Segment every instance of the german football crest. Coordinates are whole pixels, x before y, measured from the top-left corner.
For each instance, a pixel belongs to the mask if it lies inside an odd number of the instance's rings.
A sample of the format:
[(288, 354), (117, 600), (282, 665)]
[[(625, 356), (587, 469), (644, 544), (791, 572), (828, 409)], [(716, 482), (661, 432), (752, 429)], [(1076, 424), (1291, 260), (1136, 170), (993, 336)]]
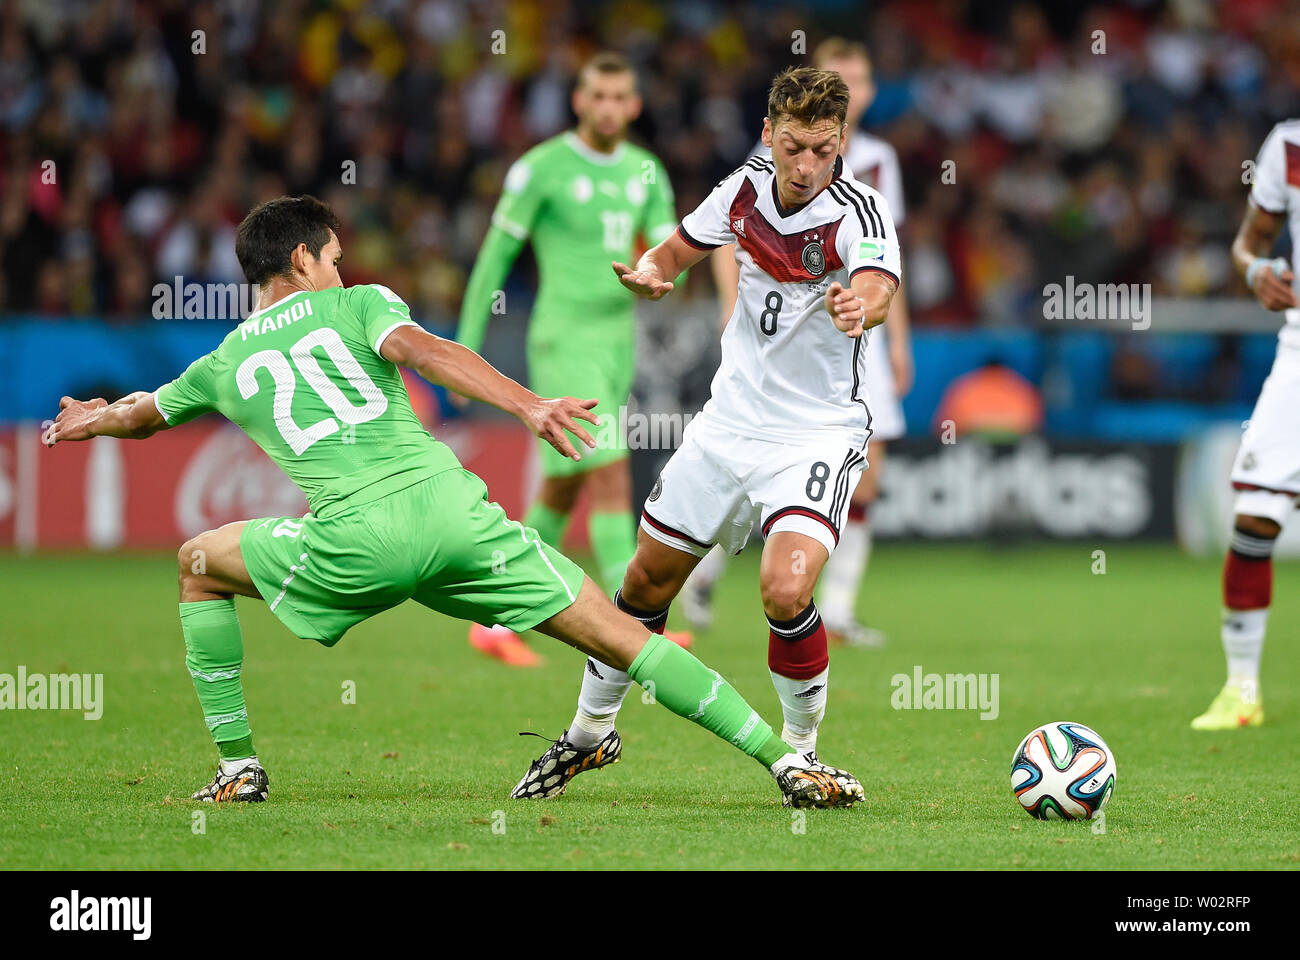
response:
[(826, 264), (825, 255), (820, 239), (815, 236), (804, 248), (801, 257), (804, 269), (813, 276), (820, 276), (824, 273)]

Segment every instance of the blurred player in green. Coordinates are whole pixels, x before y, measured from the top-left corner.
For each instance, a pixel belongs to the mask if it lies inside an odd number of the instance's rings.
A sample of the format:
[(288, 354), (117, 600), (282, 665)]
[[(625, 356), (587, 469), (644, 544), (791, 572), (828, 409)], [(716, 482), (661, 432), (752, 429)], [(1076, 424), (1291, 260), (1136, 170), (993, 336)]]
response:
[[(757, 758), (776, 778), (787, 806), (847, 806), (862, 799), (862, 788), (851, 775), (797, 755), (717, 673), (619, 610), (578, 567), (487, 499), (485, 485), (419, 425), (400, 377), (399, 364), (464, 396), (492, 403), (520, 420), (564, 455), (580, 460), (566, 431), (593, 447), (595, 442), (577, 420), (594, 422), (595, 399), (544, 399), (501, 374), (470, 349), (427, 333), (413, 321), (403, 300), (383, 285), (342, 286), (337, 217), (315, 197), (283, 197), (254, 209), (238, 228), (235, 249), (246, 278), (260, 288), (257, 309), (217, 346), (157, 392), (136, 392), (113, 403), (62, 398), (58, 416), (43, 438), (47, 445), (99, 436), (140, 439), (215, 410), (240, 427), (300, 487), (312, 511), (303, 517), (272, 517), (232, 523), (191, 538), (179, 551), (180, 617), (190, 673), (220, 760), (216, 774), (192, 799), (215, 802), (256, 802), (268, 799), (269, 777), (256, 755), (242, 686), (243, 642), (233, 596), (259, 597), (296, 636), (332, 646), (355, 624), (409, 599), (450, 616), (546, 633), (626, 671), (655, 691), (656, 700)], [(592, 770), (618, 760), (619, 743), (612, 738), (604, 750), (559, 755), (557, 769), (538, 772), (536, 789), (553, 791), (571, 766)]]
[[(627, 402), (636, 374), (635, 300), (608, 271), (610, 259), (633, 261), (638, 236), (652, 247), (673, 232), (677, 221), (670, 182), (657, 157), (625, 139), (642, 106), (633, 69), (621, 55), (602, 52), (581, 67), (571, 101), (578, 126), (531, 149), (512, 166), (464, 295), (457, 341), (480, 352), (491, 315), (502, 313), (503, 282), (525, 243), (531, 240), (539, 271), (539, 288), (528, 327), (527, 352), (530, 387), (544, 395), (598, 396), (607, 406), (594, 450), (579, 463), (559, 455), (545, 442), (538, 443), (543, 479), (540, 494), (523, 519), (551, 545), (560, 547), (579, 495), (585, 487), (590, 504), (589, 535), (602, 583), (613, 592), (636, 550), (636, 520), (632, 511), (628, 450), (620, 429), (619, 406)], [(473, 625), (469, 635), (472, 646), (511, 665), (534, 666), (539, 658), (513, 631)], [(688, 635), (674, 635), (676, 642), (689, 644)]]

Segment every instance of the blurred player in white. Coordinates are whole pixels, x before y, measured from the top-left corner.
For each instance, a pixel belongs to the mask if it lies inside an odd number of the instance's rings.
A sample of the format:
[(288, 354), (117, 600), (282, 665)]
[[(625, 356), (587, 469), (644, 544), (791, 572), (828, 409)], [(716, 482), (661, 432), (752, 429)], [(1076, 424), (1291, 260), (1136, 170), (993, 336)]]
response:
[(1238, 451), (1230, 477), (1236, 492), (1234, 528), (1223, 571), (1222, 641), (1227, 661), (1227, 682), (1206, 712), (1191, 721), (1195, 730), (1219, 730), (1262, 725), (1264, 716), (1259, 684), (1259, 669), (1272, 591), (1272, 552), (1281, 528), (1295, 508), (1300, 489), (1300, 304), (1295, 293), (1292, 263), (1269, 256), (1284, 224), (1289, 227), (1293, 258), (1300, 247), (1300, 119), (1275, 125), (1259, 151), (1246, 213), (1232, 247), (1233, 263), (1264, 308), (1285, 313), (1274, 364), (1264, 383)]
[[(869, 507), (877, 496), (888, 441), (902, 437), (906, 431), (901, 401), (912, 385), (913, 371), (909, 317), (902, 289), (894, 297), (886, 323), (872, 335), (865, 351), (865, 378), (871, 395), (873, 420), (868, 455), (870, 465), (852, 494), (838, 546), (822, 577), (819, 605), (831, 639), (855, 646), (880, 647), (886, 639), (880, 630), (861, 624), (853, 611), (870, 552)], [(901, 173), (895, 149), (886, 141), (860, 130), (861, 119), (875, 98), (870, 56), (865, 45), (840, 38), (823, 40), (811, 57), (815, 68), (837, 72), (849, 87), (848, 132), (841, 155), (855, 179), (879, 191), (888, 202), (896, 228), (902, 229), (905, 213)], [(696, 569), (683, 590), (683, 612), (694, 627), (704, 629), (711, 625), (711, 590), (725, 568), (725, 553), (716, 548)], [(718, 249), (710, 259), (721, 303), (724, 330), (734, 308), (739, 272), (733, 244)], [(770, 149), (760, 142), (752, 155), (769, 158)]]
[[(720, 183), (672, 235), (643, 255), (634, 268), (613, 264), (625, 288), (654, 301), (673, 290), (672, 279), (725, 243), (736, 242), (740, 273), (737, 305), (722, 338), (722, 361), (703, 412), (692, 421), (644, 504), (636, 552), (614, 602), (651, 629), (662, 628), (672, 601), (698, 562), (716, 544), (732, 555), (744, 547), (756, 523), (763, 536), (759, 592), (769, 627), (767, 662), (784, 711), (784, 741), (813, 762), (829, 684), (827, 634), (812, 597), (820, 572), (837, 545), (851, 494), (864, 467), (874, 418), (865, 384), (867, 331), (885, 320), (901, 276), (899, 246), (888, 204), (880, 193), (854, 179), (840, 156), (850, 94), (837, 73), (805, 67), (783, 71), (772, 82), (762, 136), (772, 159), (752, 157)], [(626, 673), (589, 658), (573, 723), (516, 787), (513, 797), (555, 796), (576, 773), (614, 762), (622, 750), (614, 719), (631, 684)], [(537, 771), (564, 771), (546, 790), (536, 790)], [(841, 773), (836, 771), (825, 787), (833, 796)]]

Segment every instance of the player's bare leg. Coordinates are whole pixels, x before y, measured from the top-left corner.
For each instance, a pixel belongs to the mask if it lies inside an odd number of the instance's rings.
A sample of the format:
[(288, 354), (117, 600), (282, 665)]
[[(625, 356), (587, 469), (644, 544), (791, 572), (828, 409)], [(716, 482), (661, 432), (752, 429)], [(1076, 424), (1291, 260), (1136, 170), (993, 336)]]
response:
[(866, 572), (871, 550), (870, 510), (878, 495), (880, 478), (884, 470), (887, 446), (886, 441), (871, 441), (867, 449), (869, 468), (864, 471), (851, 497), (845, 520), (836, 549), (827, 564), (819, 589), (820, 606), (830, 642), (865, 648), (879, 648), (885, 644), (886, 638), (882, 632), (859, 621), (855, 612), (856, 601)]
[[(625, 580), (628, 568), (639, 549), (638, 530), (630, 509), (632, 486), (629, 458), (589, 471), (586, 488), (591, 506), (589, 525), (593, 547), (606, 589), (620, 589)], [(692, 641), (690, 634), (682, 631), (670, 631), (665, 628), (658, 631), (680, 646), (690, 648)]]
[(781, 703), (785, 721), (782, 737), (799, 752), (815, 756), (818, 727), (825, 712), (828, 680), (828, 644), (826, 630), (813, 599), (814, 588), (828, 557), (827, 548), (818, 540), (798, 532), (783, 530), (770, 533), (763, 549), (760, 572), (760, 594), (769, 625), (769, 669)]
[[(587, 654), (590, 660), (632, 677), (651, 692), (656, 701), (734, 745), (763, 764), (778, 781), (786, 806), (848, 806), (863, 799), (862, 787), (852, 775), (801, 756), (790, 749), (724, 679), (693, 656), (614, 607), (590, 578), (586, 578), (575, 602), (534, 629), (569, 644)], [(530, 768), (510, 796), (517, 799), (538, 799), (559, 796), (575, 774), (615, 763), (621, 754), (621, 741), (612, 727), (606, 737), (588, 747), (577, 746), (563, 734)], [(681, 565), (678, 587), (689, 573), (689, 565)]]
[(200, 534), (186, 542), (178, 552), (180, 603), (226, 599), (238, 595), (261, 599), (248, 573), (240, 551), (240, 538), (247, 521), (237, 521)]
[[(667, 546), (639, 529), (637, 550), (625, 572), (622, 585), (613, 598), (615, 606), (651, 633), (663, 635), (670, 605), (699, 559), (695, 555)], [(625, 669), (593, 656), (587, 661), (575, 716), (567, 734), (569, 740), (582, 748), (598, 743), (613, 731), (618, 712), (633, 682)]]
[(1259, 669), (1272, 592), (1272, 551), (1282, 527), (1277, 517), (1285, 516), (1293, 507), (1292, 495), (1263, 491), (1251, 491), (1238, 497), (1270, 510), (1273, 516), (1259, 516), (1243, 513), (1236, 514), (1230, 547), (1225, 559), (1222, 581), (1223, 597), (1221, 636), (1227, 663), (1227, 681), (1206, 712), (1194, 719), (1191, 725), (1196, 730), (1222, 730), (1263, 725), (1264, 715), (1259, 680)]
[(254, 752), (240, 675), (243, 658), (242, 636), (234, 605), (234, 595), (261, 598), (248, 573), (240, 551), (240, 536), (247, 522), (241, 521), (198, 535), (185, 543), (178, 553), (179, 607), (187, 654), (186, 660), (207, 724), (221, 757), (214, 780), (193, 794), (193, 799), (214, 802), (267, 800), (269, 781)]

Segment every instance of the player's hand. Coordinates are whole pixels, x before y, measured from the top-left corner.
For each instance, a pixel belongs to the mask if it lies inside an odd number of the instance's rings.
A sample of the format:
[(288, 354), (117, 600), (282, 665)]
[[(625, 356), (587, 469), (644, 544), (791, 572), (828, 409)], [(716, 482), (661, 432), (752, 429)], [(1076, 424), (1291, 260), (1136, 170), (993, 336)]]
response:
[(907, 395), (914, 382), (914, 366), (910, 345), (896, 338), (889, 340), (890, 363), (897, 395), (901, 398)]
[(637, 295), (652, 300), (659, 300), (673, 290), (674, 286), (673, 282), (662, 280), (647, 271), (637, 271), (620, 262), (612, 262), (612, 267), (621, 284), (627, 289)]
[(1261, 304), (1270, 311), (1277, 311), (1298, 307), (1300, 303), (1291, 287), (1294, 277), (1291, 269), (1285, 269), (1279, 274), (1266, 267), (1257, 274), (1253, 292)]
[(852, 338), (861, 337), (864, 331), (862, 324), (865, 313), (865, 309), (861, 299), (851, 288), (846, 288), (838, 281), (833, 281), (827, 292), (825, 300), (826, 309), (837, 328)]
[(521, 418), (533, 433), (550, 443), (555, 449), (569, 459), (580, 461), (581, 456), (571, 442), (565, 431), (573, 434), (590, 448), (596, 448), (596, 442), (589, 432), (577, 423), (574, 418), (585, 420), (598, 426), (601, 419), (590, 410), (599, 403), (597, 399), (578, 400), (572, 397), (549, 399), (538, 397), (524, 412)]
[(90, 428), (99, 416), (99, 412), (109, 405), (104, 398), (81, 401), (68, 396), (63, 396), (60, 401), (60, 412), (42, 436), (42, 442), (50, 448), (60, 441), (77, 441), (92, 438)]

